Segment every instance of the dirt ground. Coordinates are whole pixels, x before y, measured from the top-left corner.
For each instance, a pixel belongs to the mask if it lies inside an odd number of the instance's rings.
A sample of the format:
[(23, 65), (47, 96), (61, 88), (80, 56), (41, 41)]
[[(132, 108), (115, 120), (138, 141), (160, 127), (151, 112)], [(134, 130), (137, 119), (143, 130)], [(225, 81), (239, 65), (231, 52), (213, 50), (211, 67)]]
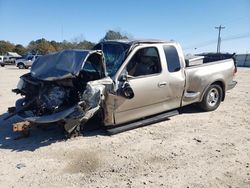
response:
[(14, 67), (0, 68), (0, 187), (183, 187), (187, 188), (220, 187), (250, 187), (250, 68), (239, 68), (236, 78), (238, 85), (227, 93), (226, 99), (215, 112), (203, 113), (192, 107), (186, 107), (180, 115), (173, 117), (169, 120), (145, 127), (111, 136), (106, 135), (104, 131), (97, 131), (87, 132), (84, 136), (69, 140), (65, 140), (61, 131), (54, 126), (46, 130), (38, 129), (33, 130), (30, 137), (24, 139), (14, 140), (19, 134), (11, 132), (11, 123), (18, 121), (17, 116), (5, 121), (7, 107), (12, 106), (17, 98), (15, 94), (11, 93), (11, 89), (16, 87), (20, 75), (25, 73), (29, 70), (19, 70)]

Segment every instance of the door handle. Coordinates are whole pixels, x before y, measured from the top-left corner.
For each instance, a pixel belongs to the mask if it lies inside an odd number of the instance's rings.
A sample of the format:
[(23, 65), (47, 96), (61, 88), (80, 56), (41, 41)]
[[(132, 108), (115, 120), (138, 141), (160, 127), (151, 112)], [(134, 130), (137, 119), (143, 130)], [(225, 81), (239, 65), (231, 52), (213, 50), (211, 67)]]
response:
[(163, 81), (158, 83), (158, 87), (165, 87), (167, 84), (167, 82)]

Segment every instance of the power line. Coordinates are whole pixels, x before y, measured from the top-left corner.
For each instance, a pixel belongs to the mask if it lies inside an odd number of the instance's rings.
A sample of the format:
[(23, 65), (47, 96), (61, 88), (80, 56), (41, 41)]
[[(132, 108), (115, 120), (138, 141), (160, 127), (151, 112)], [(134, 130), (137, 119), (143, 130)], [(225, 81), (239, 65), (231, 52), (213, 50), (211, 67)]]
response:
[(250, 14), (247, 15), (239, 17), (235, 17), (234, 19), (228, 20), (225, 22), (224, 21), (224, 25), (227, 25), (231, 23), (237, 22), (243, 20), (247, 18), (250, 18)]
[[(185, 47), (184, 48), (185, 50), (197, 48), (201, 48), (202, 47), (211, 45), (216, 43), (218, 41), (214, 39), (215, 40), (210, 40), (195, 44)], [(222, 38), (222, 41), (229, 41), (239, 39), (246, 38), (250, 37), (250, 32), (245, 32), (247, 33), (235, 34), (237, 35), (232, 35), (225, 37)]]
[(215, 39), (211, 40), (210, 40), (199, 43), (184, 47), (185, 50), (189, 49), (198, 48), (206, 46), (213, 44), (214, 44), (218, 41)]
[(235, 35), (228, 36), (224, 38), (221, 39), (224, 41), (233, 40), (237, 39), (246, 38), (250, 37), (250, 32), (248, 32), (244, 33)]
[(214, 28), (219, 30), (218, 36), (217, 49), (217, 53), (220, 53), (221, 37), (220, 35), (221, 33), (221, 29), (225, 29), (225, 27), (222, 27), (221, 25), (218, 27), (216, 27)]
[[(185, 33), (178, 36), (178, 37), (182, 38), (180, 37), (185, 37), (194, 36), (192, 35), (200, 36), (205, 34), (208, 33), (204, 31), (208, 31), (207, 28), (204, 28), (204, 30), (200, 29), (199, 31), (198, 28), (194, 34), (194, 32), (190, 32), (190, 33), (187, 31), (185, 31)], [(232, 19), (228, 20), (225, 21), (227, 22), (223, 22), (222, 20), (222, 24), (225, 25), (230, 25), (232, 23), (238, 22), (243, 20), (246, 19), (250, 18), (250, 14), (248, 15), (243, 16), (239, 17), (236, 17)], [(249, 22), (245, 23), (248, 24), (248, 23)]]

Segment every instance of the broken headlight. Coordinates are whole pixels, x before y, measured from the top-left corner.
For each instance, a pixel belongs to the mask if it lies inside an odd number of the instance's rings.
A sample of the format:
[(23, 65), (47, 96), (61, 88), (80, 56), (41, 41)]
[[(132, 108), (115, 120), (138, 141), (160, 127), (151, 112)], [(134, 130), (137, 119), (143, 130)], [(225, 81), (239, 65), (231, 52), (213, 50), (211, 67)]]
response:
[(17, 85), (17, 89), (22, 90), (24, 86), (24, 82), (23, 79), (19, 79), (19, 81)]

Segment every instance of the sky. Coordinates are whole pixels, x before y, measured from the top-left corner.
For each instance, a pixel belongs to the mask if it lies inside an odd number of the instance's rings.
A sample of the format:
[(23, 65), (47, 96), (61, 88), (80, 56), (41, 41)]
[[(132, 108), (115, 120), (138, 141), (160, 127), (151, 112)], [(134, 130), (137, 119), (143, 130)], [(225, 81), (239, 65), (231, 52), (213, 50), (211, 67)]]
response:
[(195, 53), (216, 51), (218, 31), (215, 27), (221, 25), (226, 27), (221, 32), (222, 43), (221, 44), (221, 51), (224, 52), (250, 53), (250, 0), (125, 0), (121, 1), (117, 0), (96, 0), (92, 1), (88, 0), (0, 0), (0, 40), (6, 40), (16, 44), (21, 44), (25, 46), (32, 40), (36, 40), (42, 38), (58, 41), (66, 40), (71, 41), (77, 38), (98, 42), (105, 34), (109, 30), (115, 30), (127, 34), (136, 39), (144, 39), (148, 38), (153, 39), (174, 40), (180, 43), (186, 53)]

